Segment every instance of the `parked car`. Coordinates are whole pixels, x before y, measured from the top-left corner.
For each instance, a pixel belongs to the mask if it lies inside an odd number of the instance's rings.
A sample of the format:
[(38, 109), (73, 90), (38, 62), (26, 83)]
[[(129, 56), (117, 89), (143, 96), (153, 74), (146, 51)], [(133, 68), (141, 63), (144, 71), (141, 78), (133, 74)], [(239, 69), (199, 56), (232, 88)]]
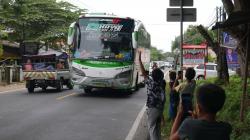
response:
[[(217, 77), (217, 64), (213, 63), (207, 63), (204, 65), (205, 64), (200, 64), (195, 66), (194, 69), (196, 72), (196, 79), (203, 79), (211, 77)], [(229, 74), (230, 76), (236, 74), (236, 72), (231, 70), (232, 69), (228, 69)], [(206, 68), (206, 73), (205, 71)]]

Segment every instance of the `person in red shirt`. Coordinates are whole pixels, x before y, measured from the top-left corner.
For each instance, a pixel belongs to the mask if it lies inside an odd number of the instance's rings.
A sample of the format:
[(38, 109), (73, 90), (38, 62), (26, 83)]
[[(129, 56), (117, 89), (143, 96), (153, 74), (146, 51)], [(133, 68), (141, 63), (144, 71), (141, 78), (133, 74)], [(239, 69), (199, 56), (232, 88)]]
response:
[(33, 70), (33, 67), (30, 59), (27, 59), (27, 61), (25, 65), (24, 64), (24, 69), (30, 71), (28, 70)]

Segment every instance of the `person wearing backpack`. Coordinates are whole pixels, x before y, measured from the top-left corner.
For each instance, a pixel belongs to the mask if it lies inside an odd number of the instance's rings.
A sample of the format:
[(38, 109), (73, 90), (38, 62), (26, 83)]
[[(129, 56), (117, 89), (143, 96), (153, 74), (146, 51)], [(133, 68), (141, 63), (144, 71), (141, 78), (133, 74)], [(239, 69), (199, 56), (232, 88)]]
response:
[(164, 74), (159, 68), (155, 68), (152, 72), (152, 75), (150, 76), (147, 74), (141, 60), (141, 52), (139, 52), (139, 63), (142, 74), (145, 80), (145, 84), (147, 85), (147, 103), (146, 101), (148, 120), (148, 125), (150, 140), (160, 140), (161, 138), (161, 122), (163, 114), (164, 107), (166, 99), (165, 93), (165, 89), (166, 83), (164, 79)]

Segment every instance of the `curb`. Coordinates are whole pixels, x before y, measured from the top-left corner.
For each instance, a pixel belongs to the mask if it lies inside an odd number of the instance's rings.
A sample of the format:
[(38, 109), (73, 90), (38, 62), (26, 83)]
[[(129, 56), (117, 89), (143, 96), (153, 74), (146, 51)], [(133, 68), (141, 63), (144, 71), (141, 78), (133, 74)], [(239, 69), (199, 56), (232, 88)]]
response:
[(147, 124), (147, 120), (146, 105), (144, 105), (137, 117), (133, 124), (133, 125), (130, 130), (126, 138), (124, 139), (127, 140), (148, 140), (149, 137), (148, 132)]
[(15, 83), (8, 85), (0, 85), (0, 92), (5, 92), (13, 90), (17, 90), (20, 89), (25, 88), (25, 82), (20, 82), (22, 83)]
[(19, 89), (12, 90), (0, 91), (0, 95), (3, 94), (5, 94), (18, 91), (25, 90), (27, 88), (17, 88)]

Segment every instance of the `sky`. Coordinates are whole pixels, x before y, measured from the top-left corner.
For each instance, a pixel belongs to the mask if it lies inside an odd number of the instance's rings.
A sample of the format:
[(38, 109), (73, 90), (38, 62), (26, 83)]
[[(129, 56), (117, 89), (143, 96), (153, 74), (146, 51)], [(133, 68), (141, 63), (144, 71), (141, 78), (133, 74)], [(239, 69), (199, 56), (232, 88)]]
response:
[[(130, 17), (142, 21), (145, 26), (146, 30), (150, 33), (151, 37), (151, 44), (158, 49), (167, 52), (171, 51), (171, 43), (175, 38), (176, 36), (180, 35), (180, 22), (166, 22), (166, 9), (169, 8), (169, 0), (65, 0), (81, 8), (85, 8), (89, 10), (89, 12), (101, 12), (112, 13), (116, 15), (126, 17)], [(214, 23), (215, 19), (215, 14), (216, 14), (215, 10), (216, 6), (222, 6), (221, 0), (211, 0), (207, 1), (203, 0), (194, 0), (194, 6), (191, 8), (197, 8), (197, 22), (184, 22), (184, 30), (190, 25), (197, 25), (201, 24), (205, 26), (210, 26)]]

